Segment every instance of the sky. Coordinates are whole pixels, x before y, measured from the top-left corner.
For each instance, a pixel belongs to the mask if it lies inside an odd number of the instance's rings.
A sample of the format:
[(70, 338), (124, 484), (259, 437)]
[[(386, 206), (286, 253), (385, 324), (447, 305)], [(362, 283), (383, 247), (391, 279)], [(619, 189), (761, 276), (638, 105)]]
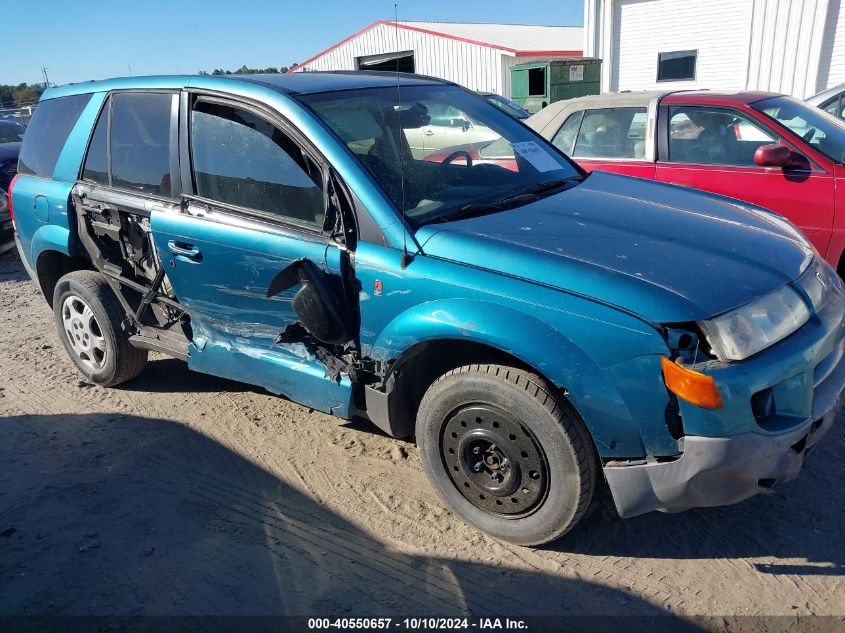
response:
[[(200, 0), (192, 2), (181, 0), (84, 0), (78, 3), (65, 0), (28, 0), (25, 10), (2, 15), (4, 61), (0, 66), (0, 84), (38, 83), (43, 81), (41, 67), (46, 67), (50, 83), (58, 84), (127, 75), (135, 75), (195, 73), (220, 68), (287, 66), (304, 60), (379, 19), (392, 19), (395, 1), (317, 0), (294, 2), (283, 0)], [(398, 0), (399, 20), (509, 23), (582, 26), (583, 22), (583, 0), (557, 0), (545, 3), (530, 3), (511, 0)]]

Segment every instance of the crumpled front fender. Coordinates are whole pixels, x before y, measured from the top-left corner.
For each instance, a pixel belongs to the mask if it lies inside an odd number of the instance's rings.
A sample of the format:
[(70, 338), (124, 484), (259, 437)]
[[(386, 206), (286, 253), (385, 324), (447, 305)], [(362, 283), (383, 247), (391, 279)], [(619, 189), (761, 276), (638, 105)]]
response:
[(596, 364), (580, 346), (561, 332), (533, 316), (501, 305), (481, 300), (445, 299), (418, 304), (397, 316), (383, 330), (373, 346), (371, 355), (375, 360), (386, 361), (401, 359), (402, 355), (419, 343), (437, 340), (457, 340), (482, 344), (512, 355), (539, 372), (559, 388), (566, 390), (567, 396), (582, 416), (594, 439), (599, 454), (603, 456), (640, 455), (646, 454), (637, 425), (632, 418), (625, 401), (611, 380), (611, 375)]

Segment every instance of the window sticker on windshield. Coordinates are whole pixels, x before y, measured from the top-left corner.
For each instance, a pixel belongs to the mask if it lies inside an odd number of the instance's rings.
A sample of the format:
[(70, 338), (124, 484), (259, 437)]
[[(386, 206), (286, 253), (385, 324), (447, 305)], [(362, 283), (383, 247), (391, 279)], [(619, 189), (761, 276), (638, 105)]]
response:
[(561, 165), (544, 149), (535, 142), (530, 141), (528, 142), (517, 142), (511, 144), (514, 151), (527, 160), (538, 172), (544, 172), (561, 169)]

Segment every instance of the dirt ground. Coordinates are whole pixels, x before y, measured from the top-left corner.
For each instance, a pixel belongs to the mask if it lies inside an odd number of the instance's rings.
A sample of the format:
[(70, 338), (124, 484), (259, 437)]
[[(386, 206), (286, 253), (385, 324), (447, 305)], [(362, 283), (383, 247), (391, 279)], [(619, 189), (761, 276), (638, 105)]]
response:
[(58, 341), (51, 312), (13, 252), (0, 258), (0, 614), (109, 615), (167, 614), (420, 615), (631, 614), (718, 615), (845, 615), (845, 428), (839, 423), (809, 459), (802, 477), (774, 492), (730, 507), (617, 519), (607, 492), (599, 495), (581, 526), (551, 546), (532, 549), (501, 543), (464, 524), (444, 507), (426, 480), (414, 445), (388, 438), (362, 422), (349, 423), (311, 410), (246, 385), (189, 372), (181, 362), (154, 355), (141, 377), (119, 388), (103, 389), (82, 380)]

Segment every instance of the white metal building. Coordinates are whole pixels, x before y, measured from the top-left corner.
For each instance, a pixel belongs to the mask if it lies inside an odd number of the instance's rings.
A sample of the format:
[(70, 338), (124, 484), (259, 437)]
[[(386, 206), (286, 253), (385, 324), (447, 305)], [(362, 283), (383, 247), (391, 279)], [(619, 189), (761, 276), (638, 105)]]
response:
[(582, 55), (583, 28), (579, 26), (540, 26), (526, 25), (389, 21), (379, 20), (295, 67), (292, 72), (322, 70), (397, 69), (433, 76), (456, 82), (468, 88), (510, 96), (510, 68), (516, 64), (551, 56), (578, 56)]
[(845, 6), (838, 0), (585, 0), (585, 55), (603, 58), (602, 91), (703, 88), (761, 90), (785, 93), (804, 98), (845, 81)]

